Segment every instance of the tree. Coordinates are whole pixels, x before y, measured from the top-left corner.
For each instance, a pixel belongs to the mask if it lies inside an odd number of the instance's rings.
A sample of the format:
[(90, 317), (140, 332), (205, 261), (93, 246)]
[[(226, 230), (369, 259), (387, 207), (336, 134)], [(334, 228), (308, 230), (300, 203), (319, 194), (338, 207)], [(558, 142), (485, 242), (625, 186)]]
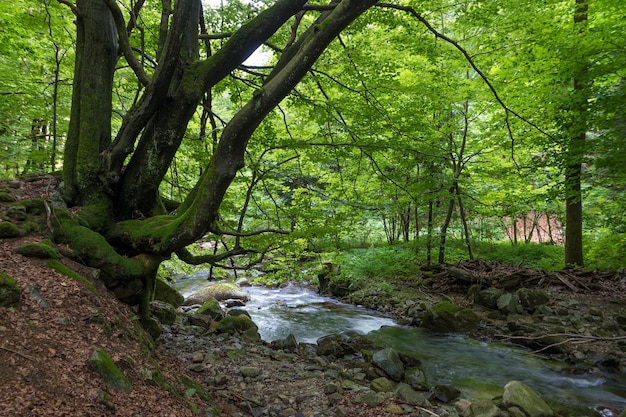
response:
[[(101, 270), (101, 279), (121, 300), (139, 304), (144, 322), (148, 324), (147, 307), (158, 265), (173, 253), (189, 258), (183, 249), (208, 233), (219, 235), (226, 232), (220, 223), (219, 209), (229, 187), (244, 162), (246, 147), (255, 130), (263, 120), (292, 90), (307, 73), (324, 50), (342, 31), (377, 1), (371, 0), (349, 0), (333, 1), (326, 6), (306, 6), (306, 0), (278, 0), (233, 32), (219, 50), (205, 59), (199, 59), (198, 31), (201, 14), (201, 0), (178, 0), (170, 11), (169, 2), (163, 1), (157, 65), (150, 76), (136, 56), (129, 39), (136, 17), (141, 11), (143, 2), (136, 3), (127, 23), (119, 4), (112, 0), (77, 0), (75, 7), (67, 1), (76, 16), (77, 40), (71, 119), (63, 160), (64, 198), (69, 206), (81, 207), (77, 217), (62, 209), (56, 209), (56, 238), (69, 244), (78, 258)], [(276, 65), (245, 105), (235, 113), (222, 132), (214, 152), (204, 167), (197, 183), (180, 204), (172, 207), (160, 197), (159, 188), (182, 142), (189, 123), (207, 92), (239, 66), (257, 48), (297, 15), (292, 31), (293, 37), (284, 48)], [(120, 52), (143, 87), (139, 99), (126, 113), (118, 130), (112, 139), (113, 84)], [(236, 246), (220, 257), (246, 252), (241, 246)]]

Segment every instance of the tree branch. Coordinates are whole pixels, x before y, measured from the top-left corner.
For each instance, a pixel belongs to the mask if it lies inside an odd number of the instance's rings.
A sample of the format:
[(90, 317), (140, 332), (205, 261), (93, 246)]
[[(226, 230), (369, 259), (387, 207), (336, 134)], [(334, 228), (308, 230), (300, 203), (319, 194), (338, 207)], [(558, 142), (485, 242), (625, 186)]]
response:
[(140, 82), (145, 87), (150, 83), (150, 79), (145, 72), (142, 66), (133, 53), (128, 36), (126, 25), (122, 13), (115, 0), (104, 0), (112, 14), (116, 25), (120, 44), (120, 48), (126, 60)]

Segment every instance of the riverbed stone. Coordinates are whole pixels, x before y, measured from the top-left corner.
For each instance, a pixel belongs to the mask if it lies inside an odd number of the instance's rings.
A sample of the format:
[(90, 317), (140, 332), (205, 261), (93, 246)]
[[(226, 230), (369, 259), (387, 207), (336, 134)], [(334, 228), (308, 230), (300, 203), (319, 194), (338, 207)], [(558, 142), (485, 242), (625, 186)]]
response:
[(371, 389), (377, 392), (393, 392), (395, 388), (395, 384), (392, 381), (385, 377), (380, 377), (371, 381), (370, 385)]
[(505, 415), (492, 401), (484, 399), (479, 399), (471, 402), (468, 408), (464, 410), (461, 414), (462, 417), (500, 417)]
[(405, 383), (399, 383), (395, 391), (395, 396), (400, 400), (405, 402), (409, 404), (420, 406), (431, 406), (425, 394), (421, 392), (415, 391), (412, 387)]
[(261, 369), (257, 367), (253, 366), (242, 366), (240, 369), (240, 373), (245, 377), (253, 378), (259, 376), (261, 373)]
[(539, 289), (521, 288), (516, 291), (516, 294), (523, 309), (531, 313), (531, 314), (540, 306), (548, 304), (550, 301), (550, 297), (546, 291)]
[(375, 353), (372, 358), (372, 362), (385, 372), (389, 377), (395, 381), (400, 381), (404, 374), (404, 365), (396, 351), (391, 348), (386, 348)]
[(530, 387), (523, 383), (518, 381), (511, 381), (505, 385), (502, 399), (504, 407), (518, 407), (529, 417), (549, 417), (553, 416), (553, 411)]
[(419, 390), (428, 390), (428, 384), (427, 377), (425, 373), (422, 368), (418, 367), (414, 367), (406, 369), (404, 378), (404, 382), (408, 383), (412, 388)]
[(385, 400), (385, 396), (381, 393), (375, 392), (367, 392), (356, 397), (356, 402), (360, 402), (365, 404), (369, 406), (378, 406), (382, 404)]
[(209, 316), (213, 320), (218, 321), (222, 319), (225, 315), (217, 299), (213, 297), (210, 297), (204, 302), (196, 312), (196, 314), (200, 314)]
[(444, 403), (449, 403), (457, 398), (461, 395), (461, 391), (454, 387), (447, 385), (435, 385), (431, 391), (436, 399)]
[(210, 298), (214, 298), (218, 300), (238, 299), (247, 301), (250, 297), (236, 285), (232, 283), (222, 282), (224, 283), (217, 283), (198, 291), (185, 299), (183, 305), (187, 305), (202, 304)]
[(478, 326), (480, 322), (480, 318), (475, 312), (468, 308), (464, 308), (447, 301), (442, 301), (433, 305), (425, 314), (422, 323), (423, 327), (432, 331), (442, 333), (465, 333), (474, 331)]
[(155, 290), (154, 299), (160, 301), (167, 303), (171, 305), (176, 308), (180, 306), (184, 301), (184, 297), (179, 291), (172, 287), (162, 279), (157, 279), (155, 285)]
[(167, 303), (160, 301), (152, 301), (150, 304), (150, 311), (152, 315), (158, 319), (160, 323), (168, 325), (172, 325), (176, 320), (178, 316), (176, 311), (173, 306)]
[(318, 355), (325, 356), (343, 357), (346, 353), (345, 336), (338, 334), (333, 334), (325, 336), (321, 337), (316, 341), (317, 347), (316, 351)]
[(503, 291), (495, 287), (490, 287), (483, 290), (479, 291), (477, 295), (474, 300), (475, 304), (483, 306), (493, 310), (497, 309), (497, 302), (498, 298), (502, 295)]

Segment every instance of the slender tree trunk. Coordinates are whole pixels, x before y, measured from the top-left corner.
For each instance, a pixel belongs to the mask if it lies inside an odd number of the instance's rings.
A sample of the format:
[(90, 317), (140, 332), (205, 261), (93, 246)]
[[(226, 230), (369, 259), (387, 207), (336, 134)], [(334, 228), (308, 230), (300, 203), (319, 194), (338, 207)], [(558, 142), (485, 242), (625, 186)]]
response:
[(433, 213), (434, 209), (434, 203), (432, 199), (428, 202), (428, 208), (427, 231), (426, 254), (426, 259), (427, 265), (431, 265), (432, 261), (431, 255), (432, 249), (433, 232), (434, 224), (434, 217)]
[[(567, 154), (567, 164), (565, 172), (566, 207), (565, 264), (569, 266), (583, 266), (583, 224), (581, 180), (582, 176), (582, 163), (585, 153), (587, 122), (587, 108), (586, 79), (587, 67), (583, 66), (575, 76), (573, 80), (574, 90), (573, 116), (576, 120), (570, 121), (572, 135), (569, 140), (569, 148)], [(578, 31), (577, 36), (584, 36), (585, 28), (588, 18), (588, 0), (576, 0), (576, 6), (574, 21)]]
[(459, 212), (460, 216), (463, 226), (465, 239), (465, 243), (468, 251), (468, 255), (470, 260), (474, 260), (468, 223), (466, 217), (465, 210), (462, 201), (460, 190), (458, 184), (456, 184), (456, 192), (459, 208)]

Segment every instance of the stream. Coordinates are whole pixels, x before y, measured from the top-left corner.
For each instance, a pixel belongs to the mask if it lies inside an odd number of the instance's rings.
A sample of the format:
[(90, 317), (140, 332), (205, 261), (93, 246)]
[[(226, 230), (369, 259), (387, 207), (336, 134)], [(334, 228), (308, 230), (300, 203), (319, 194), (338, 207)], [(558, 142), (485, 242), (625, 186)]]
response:
[[(551, 361), (529, 354), (529, 350), (507, 344), (483, 342), (456, 335), (435, 335), (418, 328), (400, 326), (391, 318), (372, 310), (342, 303), (330, 297), (324, 297), (305, 287), (290, 285), (279, 289), (255, 286), (242, 288), (251, 297), (245, 307), (258, 327), (262, 339), (269, 342), (287, 337), (291, 332), (300, 343), (314, 343), (318, 338), (329, 334), (356, 331), (367, 334), (379, 345), (392, 347), (397, 350), (413, 353), (421, 359), (424, 371), (428, 378), (430, 385), (443, 384), (454, 386), (470, 397), (495, 396), (508, 381), (515, 380), (522, 381), (535, 389), (543, 398), (565, 403), (593, 407), (601, 406), (621, 410), (626, 408), (626, 380), (623, 375), (608, 377), (600, 373), (588, 374), (573, 374), (563, 371), (564, 364)], [(186, 297), (208, 284), (205, 278), (189, 277), (177, 280), (175, 286)]]

